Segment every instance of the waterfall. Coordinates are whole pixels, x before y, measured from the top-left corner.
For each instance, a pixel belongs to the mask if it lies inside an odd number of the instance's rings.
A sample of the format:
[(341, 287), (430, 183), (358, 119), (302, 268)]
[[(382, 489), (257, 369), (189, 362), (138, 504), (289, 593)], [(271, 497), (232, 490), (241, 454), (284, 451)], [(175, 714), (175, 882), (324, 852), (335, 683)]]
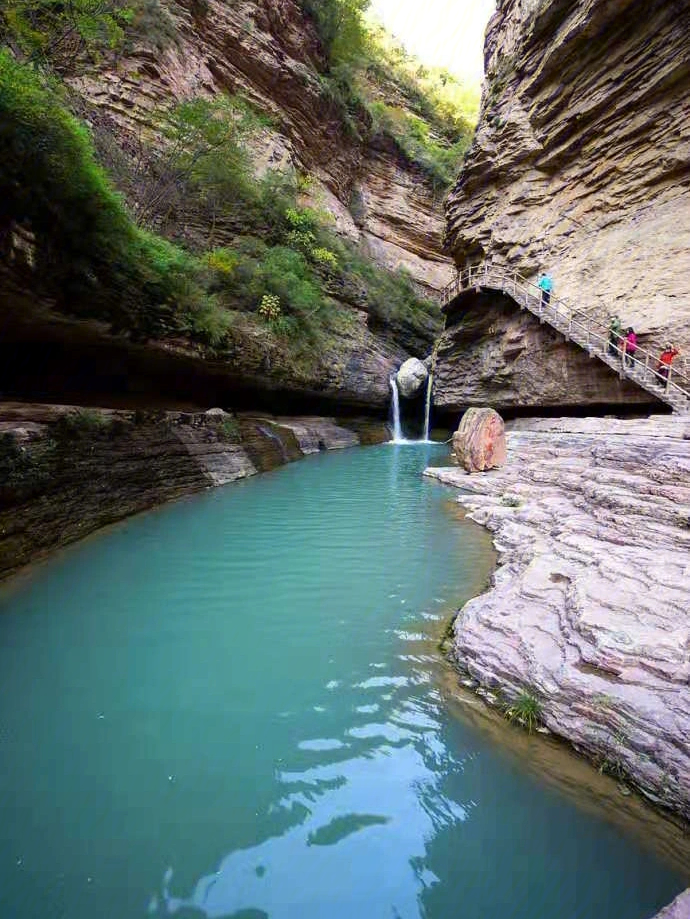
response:
[(393, 424), (393, 442), (396, 443), (404, 442), (401, 425), (400, 416), (400, 410), (399, 395), (395, 373), (390, 378), (390, 384), (392, 392)]
[(267, 438), (277, 443), (283, 460), (286, 463), (290, 461), (284, 444), (278, 434), (261, 425), (257, 425), (257, 430)]
[(432, 397), (433, 374), (430, 372), (428, 376), (427, 387), (425, 410), (424, 429), (423, 438), (425, 442), (430, 442), (430, 420)]

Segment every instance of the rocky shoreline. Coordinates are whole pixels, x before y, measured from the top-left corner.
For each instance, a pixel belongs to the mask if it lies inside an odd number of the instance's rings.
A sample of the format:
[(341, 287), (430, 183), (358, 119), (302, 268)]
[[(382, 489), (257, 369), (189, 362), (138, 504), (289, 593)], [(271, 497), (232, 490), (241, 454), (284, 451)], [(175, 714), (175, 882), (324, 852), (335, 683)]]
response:
[(251, 476), (316, 452), (386, 441), (389, 435), (385, 424), (365, 419), (338, 420), (315, 417), (278, 417), (260, 414), (230, 414), (218, 408), (206, 412), (124, 411), (67, 406), (0, 403), (0, 580), (62, 546), (75, 541), (104, 526), (170, 500)]
[[(471, 476), (460, 468), (429, 468), (424, 474), (463, 490), (457, 499), (471, 518), (492, 531), (499, 561), (490, 589), (461, 608), (453, 625), (452, 659), (489, 704), (502, 704), (524, 693), (537, 700), (543, 725), (618, 780), (623, 795), (633, 786), (655, 805), (688, 823), (690, 814), (690, 417), (658, 416), (643, 420), (585, 419), (517, 420), (508, 426), (508, 462), (503, 468)], [(658, 919), (689, 919), (690, 889), (662, 911)]]
[(424, 473), (463, 490), (458, 499), (472, 518), (492, 531), (500, 562), (490, 590), (462, 607), (454, 624), (453, 651), (458, 664), (483, 688), (513, 698), (526, 691), (538, 698), (545, 726), (627, 784), (634, 785), (653, 802), (686, 820), (690, 818), (690, 501), (690, 418), (660, 416), (644, 420), (564, 419), (513, 422), (508, 433), (508, 463), (502, 469), (471, 476), (458, 468), (431, 468)]

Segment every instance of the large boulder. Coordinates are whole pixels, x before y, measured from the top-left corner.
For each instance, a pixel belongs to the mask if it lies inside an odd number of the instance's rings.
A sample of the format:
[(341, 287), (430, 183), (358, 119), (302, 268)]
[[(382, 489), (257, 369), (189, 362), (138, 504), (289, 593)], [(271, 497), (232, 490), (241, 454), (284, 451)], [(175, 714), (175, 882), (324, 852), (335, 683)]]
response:
[(453, 448), (458, 462), (470, 473), (483, 471), (504, 465), (506, 461), (506, 443), (504, 422), (498, 413), (490, 408), (470, 408), (464, 413), (459, 426), (452, 439)]
[(423, 362), (416, 358), (410, 358), (403, 363), (398, 371), (396, 378), (399, 391), (405, 398), (411, 398), (417, 395), (426, 383), (428, 378), (428, 371)]

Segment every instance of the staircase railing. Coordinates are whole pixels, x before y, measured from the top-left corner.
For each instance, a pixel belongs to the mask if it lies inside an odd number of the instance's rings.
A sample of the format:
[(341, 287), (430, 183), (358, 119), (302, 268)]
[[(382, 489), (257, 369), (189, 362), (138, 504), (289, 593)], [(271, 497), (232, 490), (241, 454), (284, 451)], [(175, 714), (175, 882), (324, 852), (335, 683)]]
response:
[(522, 309), (526, 309), (564, 335), (566, 339), (572, 341), (616, 371), (622, 378), (626, 377), (669, 405), (677, 412), (690, 411), (690, 375), (677, 367), (668, 366), (667, 376), (659, 371), (659, 358), (639, 345), (633, 354), (625, 354), (621, 338), (615, 344), (610, 341), (608, 327), (602, 322), (591, 317), (587, 311), (577, 308), (564, 299), (550, 297), (547, 303), (538, 285), (524, 278), (516, 271), (483, 263), (467, 267), (441, 292), (441, 307), (445, 307), (463, 291), (473, 287), (499, 290), (514, 299)]

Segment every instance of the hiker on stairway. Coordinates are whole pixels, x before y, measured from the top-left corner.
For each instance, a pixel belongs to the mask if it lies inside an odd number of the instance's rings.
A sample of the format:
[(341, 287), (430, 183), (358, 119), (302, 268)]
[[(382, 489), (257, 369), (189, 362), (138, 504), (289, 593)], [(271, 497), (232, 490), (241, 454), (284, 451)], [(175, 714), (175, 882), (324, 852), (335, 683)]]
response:
[(656, 373), (665, 389), (668, 387), (669, 376), (672, 363), (675, 357), (680, 354), (680, 350), (672, 345), (668, 345), (661, 353), (656, 369)]
[(625, 367), (632, 367), (634, 363), (634, 358), (637, 348), (637, 336), (632, 327), (628, 327), (623, 344), (623, 352), (624, 350), (623, 361)]
[(614, 356), (618, 356), (621, 352), (620, 345), (623, 338), (623, 330), (620, 318), (616, 314), (610, 319), (608, 342), (608, 353)]
[(538, 285), (541, 291), (541, 307), (543, 308), (549, 304), (552, 290), (553, 288), (553, 283), (552, 279), (548, 273), (544, 272), (539, 276)]

